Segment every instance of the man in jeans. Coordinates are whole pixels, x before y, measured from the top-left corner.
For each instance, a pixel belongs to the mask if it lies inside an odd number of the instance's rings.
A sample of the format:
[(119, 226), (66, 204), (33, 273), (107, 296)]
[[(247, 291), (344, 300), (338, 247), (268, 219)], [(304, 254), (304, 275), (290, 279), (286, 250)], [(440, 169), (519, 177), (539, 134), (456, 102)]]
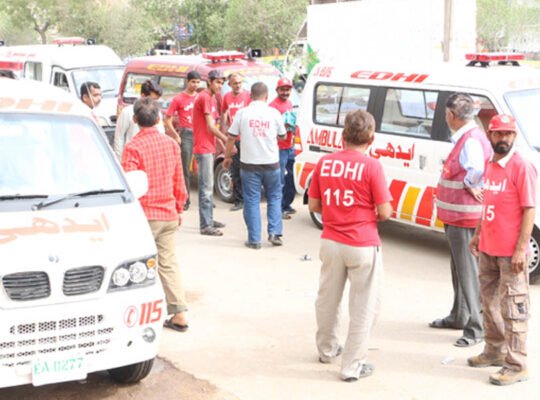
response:
[(185, 90), (174, 97), (166, 113), (166, 123), (167, 131), (171, 133), (173, 138), (180, 143), (182, 164), (188, 198), (183, 210), (188, 210), (190, 203), (190, 170), (193, 153), (193, 107), (197, 96), (197, 92), (200, 82), (200, 74), (196, 71), (190, 71), (187, 75), (187, 84)]
[(216, 122), (219, 117), (216, 95), (220, 93), (225, 78), (220, 70), (211, 70), (208, 75), (208, 87), (200, 93), (195, 101), (193, 111), (193, 133), (194, 143), (193, 152), (197, 160), (198, 174), (199, 211), (200, 225), (200, 231), (201, 235), (218, 236), (224, 235), (218, 228), (223, 228), (225, 225), (213, 219), (214, 162), (214, 155), (216, 151), (216, 139), (221, 141), (223, 145), (228, 138), (216, 127)]
[[(221, 107), (222, 115), (222, 132), (227, 132), (233, 121), (237, 111), (249, 105), (251, 101), (250, 93), (246, 90), (242, 88), (243, 80), (242, 76), (238, 73), (231, 73), (228, 78), (228, 83), (232, 90), (224, 95)], [(234, 204), (230, 211), (236, 211), (243, 208), (243, 202), (240, 172), (240, 148), (239, 137), (235, 143), (237, 152), (233, 157), (232, 167), (230, 171), (233, 184), (233, 188)]]
[(149, 97), (135, 101), (134, 108), (134, 120), (141, 129), (134, 138), (125, 145), (122, 157), (122, 165), (125, 171), (140, 170), (144, 171), (148, 177), (149, 187), (148, 192), (143, 196), (139, 200), (150, 225), (158, 251), (159, 274), (165, 293), (167, 304), (167, 311), (172, 317), (164, 322), (166, 326), (177, 331), (184, 331), (188, 329), (185, 313), (187, 309), (186, 301), (178, 263), (176, 258), (175, 249), (176, 230), (181, 223), (181, 214), (186, 197), (186, 193), (180, 161), (180, 149), (174, 140), (158, 131), (155, 125), (160, 121), (160, 109), (156, 102)]
[(248, 231), (248, 240), (245, 244), (248, 248), (261, 249), (261, 218), (260, 214), (261, 186), (263, 186), (267, 202), (268, 234), (268, 241), (275, 246), (282, 246), (281, 193), (281, 184), (279, 162), (279, 154), (277, 142), (277, 137), (284, 137), (286, 133), (280, 113), (266, 104), (268, 96), (268, 87), (262, 82), (256, 82), (251, 89), (251, 95), (252, 101), (249, 106), (238, 111), (232, 125), (229, 129), (229, 137), (226, 145), (224, 167), (228, 168), (232, 162), (233, 149), (236, 137), (240, 136), (241, 155), (240, 166), (244, 203), (244, 218)]
[[(295, 158), (293, 143), (293, 131), (288, 131), (286, 137), (278, 142), (280, 161), (282, 192), (282, 219), (291, 219), (291, 215), (297, 212), (291, 205), (294, 200), (296, 193), (294, 185), (293, 170)], [(289, 99), (292, 89), (292, 81), (287, 78), (283, 78), (278, 81), (276, 88), (277, 96), (269, 105), (279, 111), (284, 117), (293, 110), (293, 104)]]

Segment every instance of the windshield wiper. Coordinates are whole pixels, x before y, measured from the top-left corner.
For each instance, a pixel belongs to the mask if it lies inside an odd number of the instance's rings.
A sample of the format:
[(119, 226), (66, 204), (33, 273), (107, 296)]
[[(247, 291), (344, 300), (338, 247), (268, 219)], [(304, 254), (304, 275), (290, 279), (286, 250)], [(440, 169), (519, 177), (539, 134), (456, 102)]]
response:
[(24, 199), (45, 198), (48, 198), (48, 195), (44, 194), (12, 194), (10, 195), (0, 195), (0, 200), (5, 200)]
[(38, 203), (35, 203), (32, 207), (33, 210), (38, 210), (60, 202), (71, 199), (77, 197), (83, 197), (95, 195), (117, 193), (123, 193), (127, 190), (123, 189), (110, 189), (106, 190), (102, 189), (97, 189), (99, 190), (94, 190), (75, 193), (59, 197), (59, 198), (48, 200), (50, 201), (42, 201)]

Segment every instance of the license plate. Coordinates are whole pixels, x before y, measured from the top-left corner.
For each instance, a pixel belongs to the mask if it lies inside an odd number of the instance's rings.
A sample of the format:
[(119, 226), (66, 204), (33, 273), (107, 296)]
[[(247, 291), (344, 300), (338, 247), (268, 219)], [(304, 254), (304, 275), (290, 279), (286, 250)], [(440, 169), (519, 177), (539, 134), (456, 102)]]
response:
[(38, 386), (48, 384), (67, 381), (78, 380), (86, 378), (87, 374), (83, 355), (56, 355), (54, 356), (42, 356), (34, 360), (32, 364), (32, 382), (34, 386)]

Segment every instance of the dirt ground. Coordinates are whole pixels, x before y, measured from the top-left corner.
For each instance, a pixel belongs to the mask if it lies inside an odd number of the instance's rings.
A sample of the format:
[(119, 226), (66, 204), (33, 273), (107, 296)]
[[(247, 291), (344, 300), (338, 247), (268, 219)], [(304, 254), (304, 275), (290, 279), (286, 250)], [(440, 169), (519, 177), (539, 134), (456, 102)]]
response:
[(169, 362), (161, 358), (157, 358), (152, 371), (148, 377), (138, 384), (128, 385), (119, 385), (110, 379), (107, 373), (98, 373), (90, 374), (85, 381), (66, 383), (36, 387), (30, 385), (4, 389), (0, 389), (0, 400), (72, 400), (76, 398), (80, 400), (106, 400), (110, 399), (119, 400), (146, 400), (150, 399), (171, 400), (233, 400), (237, 398), (218, 389), (207, 381), (197, 379), (193, 376), (177, 369)]

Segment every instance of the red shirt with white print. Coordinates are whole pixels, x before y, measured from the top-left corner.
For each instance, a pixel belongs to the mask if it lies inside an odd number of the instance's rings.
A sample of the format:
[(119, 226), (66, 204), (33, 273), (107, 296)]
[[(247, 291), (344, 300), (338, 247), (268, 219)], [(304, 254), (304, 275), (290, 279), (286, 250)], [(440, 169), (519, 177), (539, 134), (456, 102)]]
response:
[[(268, 105), (276, 109), (283, 115), (284, 113), (293, 109), (293, 104), (288, 100), (283, 100), (277, 97)], [(288, 131), (285, 139), (278, 140), (278, 145), (279, 149), (290, 149), (293, 145), (293, 135), (292, 131)]]
[(491, 256), (511, 257), (515, 250), (520, 233), (524, 208), (536, 207), (536, 196), (537, 172), (533, 164), (526, 160), (514, 150), (497, 162), (488, 162), (485, 170), (483, 192), (484, 197), (481, 224), (479, 250)]
[(321, 237), (352, 246), (362, 247), (377, 246), (381, 244), (377, 228), (376, 206), (391, 201), (391, 197), (381, 165), (379, 161), (355, 150), (345, 150), (339, 152), (323, 156), (319, 161), (314, 171), (308, 193), (310, 198), (320, 199), (322, 208), (323, 231)]
[(193, 111), (194, 103), (197, 97), (196, 93), (192, 96), (184, 92), (182, 92), (174, 97), (166, 113), (166, 117), (178, 116), (178, 124), (180, 128), (192, 129), (193, 123)]

